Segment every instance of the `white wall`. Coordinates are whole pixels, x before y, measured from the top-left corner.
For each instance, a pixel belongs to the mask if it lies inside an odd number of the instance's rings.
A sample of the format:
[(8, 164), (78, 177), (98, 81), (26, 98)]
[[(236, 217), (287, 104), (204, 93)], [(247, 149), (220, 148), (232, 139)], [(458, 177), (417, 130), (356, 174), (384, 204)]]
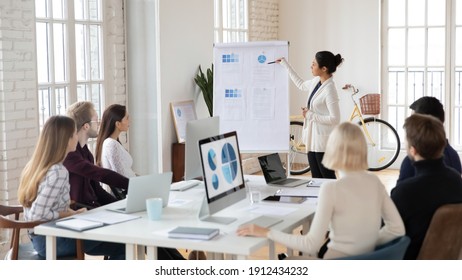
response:
[(197, 72), (198, 66), (202, 65), (203, 70), (211, 66), (213, 59), (213, 0), (159, 0), (159, 44), (160, 101), (162, 144), (162, 167), (164, 171), (171, 170), (171, 145), (177, 141), (170, 109), (170, 102), (195, 99), (198, 118), (208, 117), (208, 112), (204, 104), (203, 97), (199, 93), (193, 79)]
[[(290, 62), (301, 76), (307, 79), (311, 77), (310, 66), (316, 52), (322, 50), (329, 50), (335, 54), (340, 53), (345, 59), (343, 64), (334, 75), (334, 79), (339, 90), (341, 105), (342, 119), (347, 120), (352, 109), (352, 104), (347, 93), (340, 89), (346, 83), (351, 83), (358, 87), (362, 93), (371, 92), (379, 92), (380, 70), (379, 34), (380, 20), (380, 1), (362, 0), (326, 0), (322, 1), (312, 0), (281, 0), (279, 4), (280, 16), (279, 40), (290, 40), (289, 58)], [(291, 96), (291, 114), (300, 114), (300, 107), (306, 103), (307, 93), (297, 94), (301, 92), (292, 84), (290, 88)]]
[[(290, 62), (298, 73), (304, 78), (308, 79), (312, 76), (310, 66), (316, 52), (322, 50), (329, 50), (335, 54), (340, 53), (345, 60), (334, 75), (340, 99), (341, 118), (343, 122), (349, 119), (353, 106), (349, 93), (341, 89), (344, 84), (354, 84), (360, 91), (360, 95), (368, 93), (381, 93), (380, 76), (380, 0), (326, 0), (322, 1), (312, 0), (280, 0), (279, 4), (280, 16), (279, 39), (290, 41), (289, 56)], [(300, 115), (300, 107), (306, 105), (308, 93), (299, 91), (292, 83), (290, 87), (290, 115)], [(391, 168), (399, 168), (405, 153), (401, 151), (400, 155)]]

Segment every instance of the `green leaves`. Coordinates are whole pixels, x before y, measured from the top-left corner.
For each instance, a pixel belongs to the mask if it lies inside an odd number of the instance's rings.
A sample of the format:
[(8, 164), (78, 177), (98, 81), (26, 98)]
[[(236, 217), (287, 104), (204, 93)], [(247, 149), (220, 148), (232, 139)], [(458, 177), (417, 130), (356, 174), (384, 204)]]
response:
[(210, 116), (213, 116), (213, 63), (211, 67), (212, 68), (208, 68), (205, 75), (202, 70), (200, 64), (198, 69), (199, 71), (194, 80), (201, 90), (206, 104), (209, 111)]

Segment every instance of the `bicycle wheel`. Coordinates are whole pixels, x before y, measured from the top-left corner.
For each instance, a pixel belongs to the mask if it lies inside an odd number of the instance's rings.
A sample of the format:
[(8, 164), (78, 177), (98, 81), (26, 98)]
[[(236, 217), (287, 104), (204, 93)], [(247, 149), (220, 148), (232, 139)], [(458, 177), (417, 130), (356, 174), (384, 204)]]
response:
[[(372, 140), (372, 144), (369, 138), (365, 135), (368, 148), (368, 170), (373, 171), (377, 171), (385, 169), (395, 162), (399, 154), (400, 148), (400, 140), (397, 132), (388, 122), (372, 117), (364, 119), (365, 124), (365, 128), (369, 134)], [(362, 127), (361, 122), (357, 123)], [(364, 128), (363, 131), (366, 135)]]
[(293, 175), (301, 175), (311, 170), (308, 163), (307, 154), (303, 141), (302, 136), (303, 126), (303, 122), (299, 121), (290, 121), (290, 136), (289, 140), (290, 144), (289, 148), (290, 148), (288, 157), (290, 174)]

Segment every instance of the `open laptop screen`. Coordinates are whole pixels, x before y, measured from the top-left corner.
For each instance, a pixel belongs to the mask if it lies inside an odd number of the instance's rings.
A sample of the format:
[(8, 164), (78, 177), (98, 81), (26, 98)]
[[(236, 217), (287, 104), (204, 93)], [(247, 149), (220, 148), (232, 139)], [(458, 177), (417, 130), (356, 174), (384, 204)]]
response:
[(275, 181), (287, 178), (286, 171), (283, 166), (278, 153), (268, 154), (270, 155), (261, 156), (258, 158), (260, 165), (266, 181), (268, 183), (275, 182)]
[(230, 132), (224, 134), (200, 140), (199, 143), (201, 160), (207, 197), (209, 203), (245, 188), (241, 162), (240, 154), (236, 132)]

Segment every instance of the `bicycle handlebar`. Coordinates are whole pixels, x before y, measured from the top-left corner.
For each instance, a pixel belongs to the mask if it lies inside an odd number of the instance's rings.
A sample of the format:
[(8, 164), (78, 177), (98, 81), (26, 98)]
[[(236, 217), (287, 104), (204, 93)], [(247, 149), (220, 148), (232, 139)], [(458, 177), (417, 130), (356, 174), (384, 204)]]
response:
[(352, 92), (352, 95), (354, 95), (358, 93), (359, 91), (359, 89), (356, 89), (353, 85), (349, 84), (346, 84), (341, 88), (345, 90), (350, 90), (351, 88)]

